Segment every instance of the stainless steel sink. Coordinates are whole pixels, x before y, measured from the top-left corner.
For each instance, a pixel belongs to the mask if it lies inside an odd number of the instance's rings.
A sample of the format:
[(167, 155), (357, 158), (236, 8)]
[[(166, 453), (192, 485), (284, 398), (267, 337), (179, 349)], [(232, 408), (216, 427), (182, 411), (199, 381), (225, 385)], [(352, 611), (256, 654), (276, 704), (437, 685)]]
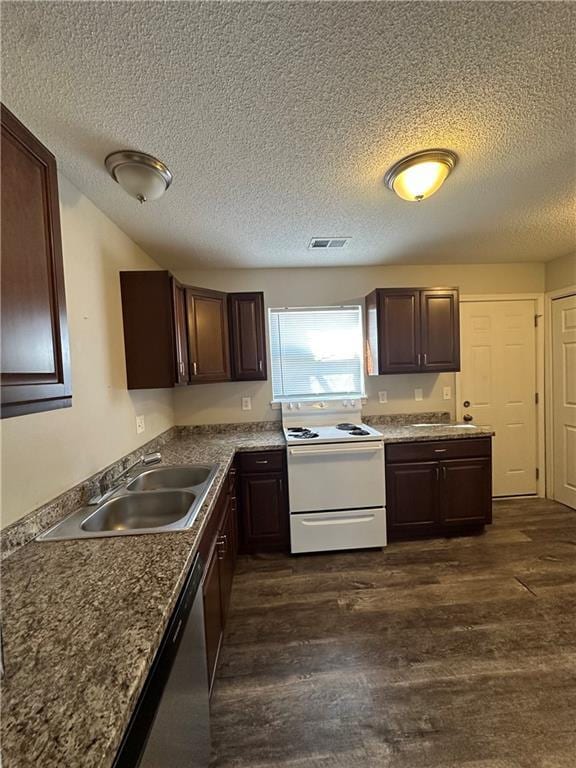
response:
[(86, 506), (77, 510), (53, 527), (36, 538), (40, 541), (94, 538), (180, 531), (191, 527), (214, 481), (219, 465), (168, 465), (142, 471), (135, 477), (127, 478), (124, 484), (97, 506)]
[(172, 466), (160, 467), (144, 471), (127, 485), (127, 491), (151, 491), (161, 489), (187, 488), (197, 486), (205, 482), (210, 474), (212, 466)]
[(84, 531), (98, 532), (105, 531), (126, 531), (138, 529), (147, 529), (164, 527), (177, 522), (186, 516), (196, 498), (195, 494), (190, 491), (175, 490), (169, 493), (154, 492), (134, 494), (130, 496), (124, 495), (109, 499), (104, 503), (92, 514), (82, 522), (81, 527)]

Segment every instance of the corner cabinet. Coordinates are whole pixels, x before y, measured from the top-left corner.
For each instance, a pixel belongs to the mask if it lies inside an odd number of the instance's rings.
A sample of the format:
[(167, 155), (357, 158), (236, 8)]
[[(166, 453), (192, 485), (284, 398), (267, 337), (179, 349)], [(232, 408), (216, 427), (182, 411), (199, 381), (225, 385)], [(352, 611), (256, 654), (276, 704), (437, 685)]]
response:
[(120, 273), (127, 379), (128, 389), (148, 389), (237, 380), (263, 380), (267, 378), (264, 300), (262, 293), (238, 293), (230, 294), (182, 284), (166, 270), (149, 271), (126, 271)]
[(460, 371), (459, 303), (458, 288), (395, 288), (391, 289), (377, 289), (366, 297), (367, 368), (369, 375), (430, 372), (451, 372)]
[(120, 272), (120, 278), (126, 362), (127, 383), (128, 389), (146, 389), (170, 387), (189, 383), (188, 341), (185, 296), (182, 286), (166, 271), (130, 271)]
[(386, 495), (387, 527), (390, 540), (464, 533), (473, 529), (479, 529), (492, 522), (491, 437), (481, 437), (438, 441), (390, 444), (386, 446)]
[(67, 407), (72, 401), (69, 348), (62, 253), (57, 169), (54, 155), (2, 104), (1, 113), (1, 353), (2, 418)]

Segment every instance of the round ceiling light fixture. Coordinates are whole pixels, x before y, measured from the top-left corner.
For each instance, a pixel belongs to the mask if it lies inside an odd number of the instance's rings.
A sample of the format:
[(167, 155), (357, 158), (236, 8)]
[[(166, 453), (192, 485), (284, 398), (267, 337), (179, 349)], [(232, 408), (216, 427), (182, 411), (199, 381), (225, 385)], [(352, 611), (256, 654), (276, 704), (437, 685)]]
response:
[(109, 154), (105, 160), (105, 166), (112, 178), (130, 195), (142, 203), (160, 198), (169, 187), (173, 179), (172, 173), (164, 163), (151, 155), (132, 150), (123, 150)]
[(413, 153), (396, 162), (385, 174), (384, 181), (387, 187), (392, 190), (402, 199), (413, 202), (418, 202), (431, 196), (440, 188), (457, 163), (458, 157), (454, 152), (446, 149), (430, 149)]

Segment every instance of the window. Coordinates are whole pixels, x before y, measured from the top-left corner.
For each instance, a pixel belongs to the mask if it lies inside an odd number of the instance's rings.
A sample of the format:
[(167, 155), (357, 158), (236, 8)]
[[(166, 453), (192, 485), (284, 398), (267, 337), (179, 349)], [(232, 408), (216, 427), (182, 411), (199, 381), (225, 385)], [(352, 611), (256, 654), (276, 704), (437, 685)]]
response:
[(364, 395), (363, 355), (361, 306), (346, 306), (343, 307), (269, 309), (273, 400), (317, 398), (360, 397)]

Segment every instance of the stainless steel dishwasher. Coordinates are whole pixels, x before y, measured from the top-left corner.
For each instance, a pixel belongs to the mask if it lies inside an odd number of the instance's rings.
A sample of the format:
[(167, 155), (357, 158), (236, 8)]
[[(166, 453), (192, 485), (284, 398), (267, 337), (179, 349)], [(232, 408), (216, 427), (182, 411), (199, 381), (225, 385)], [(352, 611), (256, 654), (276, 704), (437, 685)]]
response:
[(204, 627), (203, 598), (200, 586), (203, 569), (202, 559), (197, 555), (181, 594), (169, 626), (161, 644), (116, 758), (113, 768), (207, 768), (210, 756), (209, 696)]

